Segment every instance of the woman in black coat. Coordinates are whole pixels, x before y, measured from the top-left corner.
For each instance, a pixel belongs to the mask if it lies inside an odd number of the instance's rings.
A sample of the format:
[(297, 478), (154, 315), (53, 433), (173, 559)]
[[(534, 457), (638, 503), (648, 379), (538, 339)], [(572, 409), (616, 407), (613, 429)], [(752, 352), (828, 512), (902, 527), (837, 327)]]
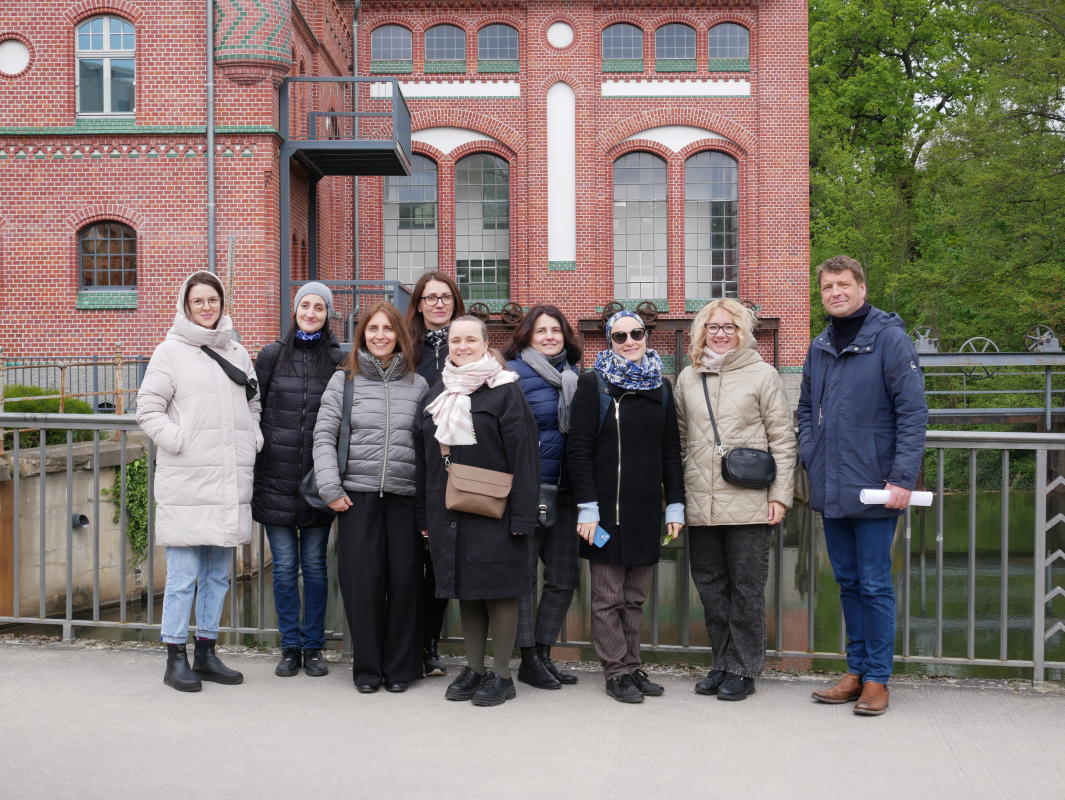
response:
[[(591, 562), (592, 639), (605, 671), (607, 693), (621, 702), (642, 702), (644, 696), (662, 695), (664, 688), (651, 682), (640, 666), (640, 631), (642, 608), (650, 589), (653, 565), (658, 562), (664, 488), (667, 530), (671, 538), (684, 526), (684, 487), (678, 424), (672, 390), (662, 376), (662, 362), (655, 351), (647, 349), (646, 331), (641, 320), (632, 312), (622, 311), (610, 318), (606, 330), (611, 349), (598, 354), (594, 371), (581, 375), (573, 401), (569, 446), (569, 466), (574, 496), (579, 508), (578, 531), (582, 539), (580, 555)], [(602, 527), (611, 537), (602, 547), (594, 546), (597, 527)]]
[[(423, 274), (413, 289), (406, 313), (407, 324), (415, 350), (420, 356), (415, 369), (424, 379), (431, 390), (438, 381), (448, 356), (447, 335), (452, 320), (465, 315), (464, 302), (457, 285), (451, 277), (436, 271)], [(435, 573), (428, 546), (423, 550), (424, 566), (423, 595), (424, 634), (423, 647), (423, 674), (427, 676), (441, 676), (446, 674), (446, 665), (440, 655), (438, 643), (448, 605), (448, 599), (437, 597)]]
[[(449, 334), (449, 360), (437, 385), (430, 392), (420, 420), (425, 459), (419, 470), (418, 512), (421, 528), (428, 539), (436, 572), (438, 597), (458, 598), (468, 665), (447, 689), (446, 698), (453, 700), (473, 700), (475, 705), (496, 706), (516, 696), (509, 663), (516, 636), (519, 597), (530, 590), (528, 575), (528, 540), (535, 531), (540, 471), (536, 422), (513, 373), (506, 369), (496, 353), (488, 350), (486, 325), (474, 317), (462, 317), (452, 324)], [(465, 465), (512, 475), (512, 488), (501, 519), (446, 508), (447, 465)], [(484, 663), (489, 625), (493, 633), (494, 671), (486, 671)], [(449, 450), (446, 462), (440, 445)]]
[[(302, 665), (309, 676), (324, 676), (329, 670), (321, 655), (328, 588), (326, 552), (333, 516), (315, 511), (301, 499), (298, 489), (302, 478), (313, 469), (313, 434), (323, 392), (343, 356), (336, 338), (329, 332), (328, 319), (332, 304), (331, 291), (321, 283), (308, 283), (298, 291), (294, 304), (294, 315), (287, 338), (263, 347), (255, 362), (263, 408), (261, 423), (264, 445), (256, 460), (252, 506), (253, 519), (264, 524), (273, 559), (273, 588), (283, 655), (274, 673), (282, 678), (296, 675)], [(303, 570), (304, 600), (302, 615), (298, 582)]]

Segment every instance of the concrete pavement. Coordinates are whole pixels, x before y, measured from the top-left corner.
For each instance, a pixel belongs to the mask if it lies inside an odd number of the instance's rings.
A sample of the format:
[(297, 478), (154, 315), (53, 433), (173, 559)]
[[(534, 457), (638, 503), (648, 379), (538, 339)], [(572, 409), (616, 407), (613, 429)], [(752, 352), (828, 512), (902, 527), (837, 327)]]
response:
[(657, 676), (667, 693), (635, 707), (616, 703), (604, 694), (601, 674), (583, 671), (578, 686), (540, 692), (518, 683), (518, 699), (494, 709), (444, 701), (445, 677), (420, 681), (404, 694), (357, 695), (347, 666), (335, 663), (328, 678), (274, 678), (275, 655), (223, 655), (228, 664), (246, 674), (243, 686), (206, 685), (200, 694), (180, 694), (162, 685), (165, 655), (159, 648), (73, 649), (0, 642), (0, 798), (243, 798), (308, 797), (520, 800), (524, 798), (863, 798), (1049, 798), (1065, 796), (1065, 694), (1015, 690), (999, 684), (900, 683), (893, 686), (891, 709), (881, 718), (858, 718), (845, 706), (823, 706), (810, 700), (810, 691), (824, 682), (807, 679), (763, 679), (750, 699), (732, 704), (694, 694), (692, 678)]

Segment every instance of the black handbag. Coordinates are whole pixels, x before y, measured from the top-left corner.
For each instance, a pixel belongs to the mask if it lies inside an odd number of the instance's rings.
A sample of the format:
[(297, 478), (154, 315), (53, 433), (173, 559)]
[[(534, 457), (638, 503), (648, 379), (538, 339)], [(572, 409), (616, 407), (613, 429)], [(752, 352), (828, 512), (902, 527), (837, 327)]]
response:
[(557, 521), (557, 507), (558, 485), (541, 484), (539, 494), (537, 524), (540, 527), (551, 527), (555, 525)]
[[(351, 413), (353, 402), (354, 381), (350, 379), (345, 371), (341, 424), (338, 439), (338, 464), (341, 486), (346, 470), (350, 445)], [(300, 497), (315, 511), (337, 516), (338, 512), (332, 509), (320, 496), (317, 484), (315, 471), (313, 467), (303, 478), (299, 486)]]
[(220, 366), (229, 379), (237, 384), (245, 386), (246, 397), (249, 402), (253, 399), (258, 390), (258, 384), (256, 380), (247, 376), (242, 370), (206, 345), (202, 345), (200, 349)]
[(721, 456), (722, 477), (728, 483), (740, 488), (762, 490), (767, 488), (775, 481), (776, 475), (775, 461), (770, 453), (752, 448), (732, 448), (727, 451), (723, 450), (707, 387), (707, 375), (702, 373), (702, 383), (708, 411), (713, 428), (718, 452)]

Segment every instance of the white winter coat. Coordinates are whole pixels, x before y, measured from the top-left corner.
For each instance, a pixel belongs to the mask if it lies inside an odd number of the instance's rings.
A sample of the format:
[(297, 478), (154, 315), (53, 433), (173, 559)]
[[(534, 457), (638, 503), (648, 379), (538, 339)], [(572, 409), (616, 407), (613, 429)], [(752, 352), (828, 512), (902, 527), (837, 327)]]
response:
[(260, 400), (258, 392), (249, 403), (244, 386), (234, 383), (217, 363), (199, 349), (206, 344), (254, 379), (255, 371), (246, 349), (231, 340), (232, 319), (224, 313), (214, 330), (194, 324), (184, 313), (188, 278), (178, 294), (175, 322), (151, 358), (137, 396), (137, 421), (158, 448), (155, 482), (156, 516), (156, 543), (168, 546), (190, 546), (209, 545), (231, 547), (250, 542), (252, 528), (251, 503), (255, 457), (264, 442), (259, 428)]

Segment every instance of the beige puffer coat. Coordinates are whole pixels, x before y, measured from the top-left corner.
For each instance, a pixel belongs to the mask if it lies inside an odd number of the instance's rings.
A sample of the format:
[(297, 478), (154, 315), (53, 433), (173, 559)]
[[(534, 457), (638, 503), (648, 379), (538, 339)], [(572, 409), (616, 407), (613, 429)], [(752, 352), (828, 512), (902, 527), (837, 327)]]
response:
[(179, 291), (174, 324), (151, 358), (137, 396), (137, 422), (158, 448), (155, 483), (156, 513), (156, 543), (168, 546), (212, 545), (230, 547), (250, 542), (252, 529), (251, 503), (255, 458), (264, 441), (259, 429), (260, 401), (258, 393), (248, 402), (245, 387), (232, 381), (218, 364), (199, 349), (205, 344), (254, 378), (256, 373), (246, 349), (231, 340), (232, 319), (224, 313), (215, 330), (199, 327), (184, 315), (188, 278)]
[[(759, 356), (754, 341), (728, 355), (720, 373), (711, 372), (700, 364), (685, 368), (678, 379), (676, 402), (685, 472), (686, 517), (688, 526), (767, 524), (769, 501), (778, 501), (788, 508), (792, 507), (796, 446), (792, 417), (779, 374)], [(770, 451), (776, 463), (776, 481), (766, 490), (743, 489), (726, 483), (721, 476), (721, 458), (718, 454), (702, 384), (704, 373), (723, 448), (746, 447)]]

